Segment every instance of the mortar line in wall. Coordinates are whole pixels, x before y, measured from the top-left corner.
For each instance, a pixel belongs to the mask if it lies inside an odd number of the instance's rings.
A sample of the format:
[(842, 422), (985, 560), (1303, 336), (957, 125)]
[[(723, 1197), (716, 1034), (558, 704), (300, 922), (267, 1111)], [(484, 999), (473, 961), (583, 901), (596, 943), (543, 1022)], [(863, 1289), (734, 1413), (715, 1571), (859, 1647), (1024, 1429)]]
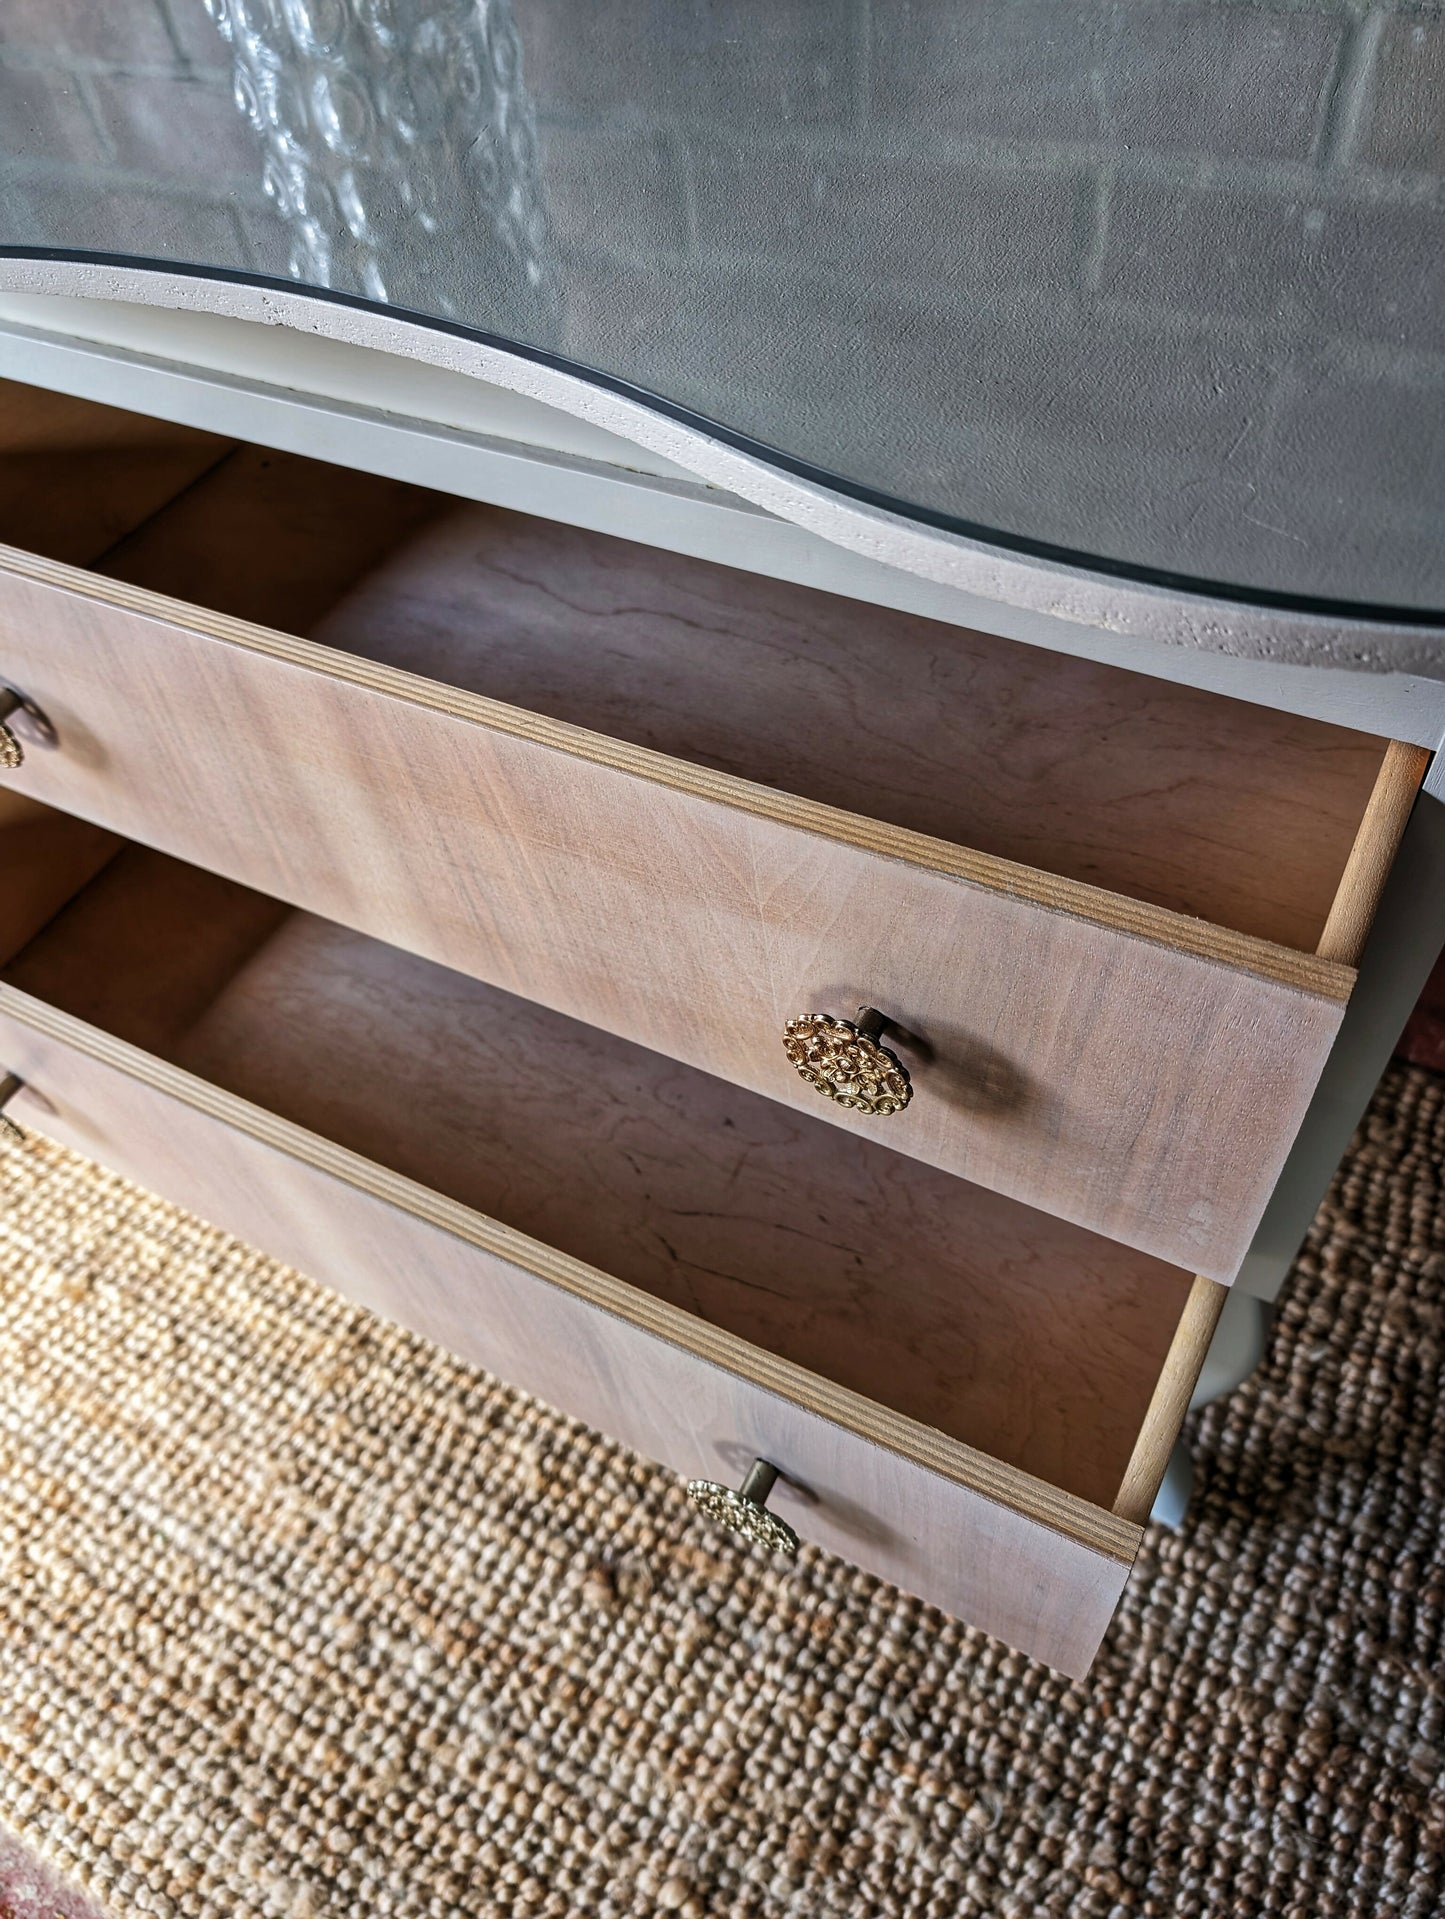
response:
[(1080, 284), (1091, 293), (1098, 293), (1103, 279), (1103, 271), (1108, 249), (1112, 198), (1116, 174), (1116, 168), (1106, 164), (1095, 169), (1088, 193), (1088, 211), (1089, 227), (1084, 242), (1080, 267)]
[(1386, 21), (1385, 11), (1376, 8), (1352, 23), (1344, 39), (1324, 108), (1317, 162), (1323, 172), (1336, 173), (1349, 166), (1370, 97), (1376, 56)]
[(858, 132), (865, 132), (870, 124), (872, 112), (872, 49), (873, 31), (872, 10), (868, 0), (855, 0), (853, 15), (853, 32), (856, 80), (855, 93), (855, 122)]

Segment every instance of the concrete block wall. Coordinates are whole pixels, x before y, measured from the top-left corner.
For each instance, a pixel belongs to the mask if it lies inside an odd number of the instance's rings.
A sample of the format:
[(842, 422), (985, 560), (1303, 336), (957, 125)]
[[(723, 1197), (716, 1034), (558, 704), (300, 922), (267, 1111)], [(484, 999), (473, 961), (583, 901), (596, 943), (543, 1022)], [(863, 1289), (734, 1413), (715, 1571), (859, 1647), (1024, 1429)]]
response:
[[(1126, 550), (1146, 513), (1155, 563), (1210, 573), (1227, 520), (1236, 569), (1286, 584), (1300, 524), (1344, 524), (1346, 497), (1370, 487), (1374, 505), (1307, 562), (1347, 587), (1367, 557), (1416, 572), (1423, 496), (1441, 491), (1438, 420), (1445, 389), (1445, 9), (1410, 0), (586, 0), (512, 0), (540, 153), (535, 182), (557, 300), (543, 345), (638, 378), (703, 412), (914, 500), (966, 499), (973, 517), (1069, 545)], [(261, 191), (261, 147), (231, 100), (231, 55), (199, 0), (9, 0), (0, 15), (0, 237), (222, 260), (284, 274), (286, 223)], [(423, 245), (409, 229), (385, 277), (390, 298), (536, 338), (537, 304), (517, 305), (477, 243), (476, 210), (455, 205)], [(242, 0), (280, 49), (312, 0)], [(421, 26), (434, 0), (389, 0), (391, 19)]]
[[(574, 339), (624, 365), (646, 364), (669, 395), (713, 411), (719, 388), (736, 395), (727, 422), (773, 441), (782, 401), (824, 462), (913, 500), (965, 499), (977, 520), (1169, 567), (1351, 597), (1362, 574), (1414, 584), (1426, 517), (1445, 490), (1445, 17), (1437, 7), (1323, 0), (870, 0), (757, 8), (748, 0), (593, 0), (588, 9), (522, 8), (519, 14)], [(630, 42), (662, 51), (627, 66), (604, 57), (626, 21)], [(946, 448), (930, 429), (940, 410), (958, 426)], [(1130, 543), (1147, 519), (1148, 556)]]
[(255, 137), (231, 104), (230, 53), (200, 0), (8, 0), (0, 10), (0, 238), (15, 244), (54, 244), (62, 233), (75, 248), (134, 251), (187, 260), (202, 255), (252, 264), (247, 223), (268, 218)]

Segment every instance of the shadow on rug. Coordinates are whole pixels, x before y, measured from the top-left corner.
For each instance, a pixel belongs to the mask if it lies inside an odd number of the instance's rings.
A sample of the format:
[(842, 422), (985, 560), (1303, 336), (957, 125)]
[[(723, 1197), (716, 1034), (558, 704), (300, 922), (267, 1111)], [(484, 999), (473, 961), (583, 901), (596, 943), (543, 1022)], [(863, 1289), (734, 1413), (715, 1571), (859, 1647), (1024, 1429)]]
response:
[(1438, 1913), (1445, 1846), (1445, 1396), (1442, 1392), (1445, 1080), (1398, 1065), (1388, 1075), (1283, 1298), (1268, 1363), (1244, 1389), (1195, 1421), (1196, 1501), (1185, 1536), (1152, 1531), (1093, 1678), (1072, 1684), (811, 1549), (791, 1572), (721, 1540), (687, 1508), (678, 1481), (167, 1206), (41, 1141), (0, 1153), (0, 1358), (5, 1384), (0, 1461), (0, 1820), (113, 1912), (229, 1919), (439, 1919), (439, 1915), (833, 1919), (1240, 1914), (1256, 1919)]

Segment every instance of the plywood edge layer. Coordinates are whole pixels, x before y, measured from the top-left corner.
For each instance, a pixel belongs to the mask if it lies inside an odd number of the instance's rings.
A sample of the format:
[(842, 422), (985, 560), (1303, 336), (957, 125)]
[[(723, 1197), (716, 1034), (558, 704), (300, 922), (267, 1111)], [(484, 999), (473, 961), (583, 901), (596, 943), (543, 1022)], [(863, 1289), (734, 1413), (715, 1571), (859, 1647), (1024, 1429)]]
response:
[(1388, 744), (1317, 948), (1319, 957), (1332, 963), (1358, 966), (1383, 890), (1432, 756), (1429, 749), (1393, 740)]
[(1189, 1292), (1113, 1506), (1114, 1514), (1141, 1526), (1150, 1515), (1228, 1295), (1225, 1284), (1197, 1275)]
[[(1432, 756), (1428, 749), (1398, 741), (1389, 741), (1318, 945), (1321, 957), (1338, 964), (1358, 966), (1378, 904)], [(1228, 1295), (1225, 1286), (1201, 1275), (1195, 1278), (1113, 1507), (1114, 1513), (1142, 1524), (1150, 1513)]]
[(1345, 1003), (1354, 987), (1355, 970), (1334, 960), (1300, 952), (1196, 918), (723, 773), (406, 672), (78, 568), (0, 545), (0, 569), (45, 587), (71, 594), (396, 700), (655, 783), (697, 798), (927, 871), (1261, 978), (1328, 1001)]
[(1140, 1527), (675, 1308), (605, 1273), (345, 1149), (10, 986), (0, 984), (0, 1014), (132, 1078), (354, 1188), (518, 1268), (657, 1338), (890, 1450), (940, 1478), (988, 1498), (1110, 1560), (1131, 1566), (1142, 1535)]

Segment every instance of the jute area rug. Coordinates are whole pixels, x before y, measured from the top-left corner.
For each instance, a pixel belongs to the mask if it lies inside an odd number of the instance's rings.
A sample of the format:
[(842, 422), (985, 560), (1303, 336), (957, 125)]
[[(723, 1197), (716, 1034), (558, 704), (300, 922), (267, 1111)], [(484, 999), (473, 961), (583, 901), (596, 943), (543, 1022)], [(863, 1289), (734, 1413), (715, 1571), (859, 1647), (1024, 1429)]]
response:
[(1093, 1679), (1073, 1685), (814, 1550), (792, 1572), (727, 1543), (691, 1514), (674, 1479), (162, 1203), (41, 1142), (1, 1154), (4, 1414), (0, 1501), (0, 1822), (113, 1913), (311, 1919), (509, 1915), (956, 1919), (958, 1915), (1436, 1916), (1445, 1892), (1445, 1551), (1442, 1547), (1445, 1079), (1394, 1067), (1284, 1297), (1267, 1366), (1243, 1391), (1196, 1421), (1197, 1502), (1183, 1537), (1154, 1530)]

